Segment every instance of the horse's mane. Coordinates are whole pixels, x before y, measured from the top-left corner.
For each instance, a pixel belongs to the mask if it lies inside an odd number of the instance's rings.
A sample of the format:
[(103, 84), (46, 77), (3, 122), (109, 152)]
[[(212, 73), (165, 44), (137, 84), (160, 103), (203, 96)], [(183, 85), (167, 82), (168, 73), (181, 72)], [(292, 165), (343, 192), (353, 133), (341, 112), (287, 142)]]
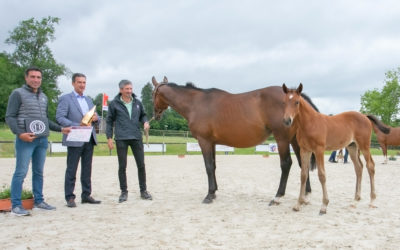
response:
[(220, 89), (214, 88), (204, 89), (196, 87), (192, 82), (187, 82), (186, 85), (179, 85), (175, 83), (169, 82), (168, 85), (174, 88), (187, 89), (191, 89), (207, 93), (216, 91), (225, 92), (227, 92)]
[(309, 96), (303, 93), (301, 93), (301, 95), (303, 98), (304, 99), (312, 106), (312, 108), (318, 112), (319, 112), (319, 111), (315, 104), (314, 104)]

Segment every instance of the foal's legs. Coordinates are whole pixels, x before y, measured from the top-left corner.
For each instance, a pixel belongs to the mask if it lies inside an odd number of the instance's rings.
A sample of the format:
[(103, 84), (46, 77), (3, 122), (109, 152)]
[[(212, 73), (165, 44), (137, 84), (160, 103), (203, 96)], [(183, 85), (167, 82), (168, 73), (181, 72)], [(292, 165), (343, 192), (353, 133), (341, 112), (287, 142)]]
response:
[(323, 196), (322, 201), (322, 205), (320, 211), (320, 215), (325, 214), (326, 214), (327, 206), (329, 202), (326, 185), (326, 175), (324, 165), (324, 148), (318, 148), (315, 153), (317, 166), (318, 168), (318, 175), (322, 188)]
[(370, 196), (370, 205), (368, 205), (372, 208), (376, 208), (376, 205), (375, 207), (374, 202), (376, 198), (375, 187), (374, 181), (375, 169), (375, 164), (372, 158), (370, 153), (369, 148), (367, 149), (363, 149), (362, 152), (364, 156), (366, 162), (366, 166), (369, 174), (370, 180), (370, 189), (371, 187)]
[(304, 152), (302, 149), (301, 151), (301, 183), (300, 192), (297, 204), (293, 207), (294, 212), (295, 211), (299, 211), (302, 204), (306, 203), (305, 195), (306, 181), (308, 177), (308, 171), (310, 162), (311, 154), (313, 153), (309, 152)]
[(199, 144), (201, 148), (208, 178), (209, 189), (207, 195), (202, 202), (207, 204), (212, 202), (212, 200), (216, 198), (215, 191), (217, 190), (217, 186), (215, 174), (216, 165), (215, 164), (215, 145), (212, 143), (203, 139), (199, 138)]
[(355, 143), (351, 143), (347, 148), (349, 152), (350, 157), (353, 163), (355, 172), (356, 174), (356, 184), (355, 197), (355, 201), (359, 201), (361, 198), (361, 187), (362, 173), (363, 167), (362, 163), (360, 159), (359, 150), (356, 144)]
[[(297, 160), (299, 164), (300, 169), (301, 167), (301, 161), (300, 150), (300, 146), (298, 144), (296, 137), (294, 137), (291, 142), (292, 147), (295, 153)], [(306, 183), (306, 192), (305, 194), (306, 196), (310, 194), (312, 190), (311, 189), (310, 179), (309, 174)], [(309, 172), (311, 168), (312, 170), (312, 167), (310, 163)], [(313, 159), (313, 155), (312, 154), (311, 159)], [(315, 164), (314, 162), (313, 164)], [(311, 161), (312, 163), (312, 160)]]
[[(287, 184), (289, 174), (292, 163), (292, 160), (290, 154), (290, 145), (287, 139), (279, 138), (278, 133), (274, 133), (277, 142), (280, 159), (281, 171), (281, 175), (279, 187), (277, 192), (274, 198), (270, 201), (269, 205), (280, 205), (280, 198), (284, 196)], [(294, 151), (298, 160), (300, 168), (302, 167), (300, 153), (300, 148), (295, 137), (294, 137), (291, 142)], [(306, 196), (311, 192), (311, 187), (309, 178), (308, 176), (306, 183)]]

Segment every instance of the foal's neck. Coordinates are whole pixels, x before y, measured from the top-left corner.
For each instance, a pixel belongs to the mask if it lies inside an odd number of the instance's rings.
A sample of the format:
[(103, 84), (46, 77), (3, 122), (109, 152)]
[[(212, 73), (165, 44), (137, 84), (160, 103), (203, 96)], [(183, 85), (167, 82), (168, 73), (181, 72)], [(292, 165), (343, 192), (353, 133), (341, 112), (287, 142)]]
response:
[(302, 98), (300, 98), (299, 115), (298, 113), (299, 122), (302, 127), (306, 124), (310, 123), (310, 119), (319, 115), (319, 113), (315, 110), (312, 107), (309, 103)]

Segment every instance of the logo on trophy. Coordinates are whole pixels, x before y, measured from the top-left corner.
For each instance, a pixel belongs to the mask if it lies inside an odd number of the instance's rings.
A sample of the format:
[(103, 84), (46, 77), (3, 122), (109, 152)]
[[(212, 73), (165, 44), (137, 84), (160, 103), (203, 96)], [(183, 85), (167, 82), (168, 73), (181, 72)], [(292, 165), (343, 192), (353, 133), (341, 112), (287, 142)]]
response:
[(46, 127), (45, 123), (43, 121), (39, 120), (35, 120), (33, 121), (29, 124), (30, 130), (31, 131), (33, 132), (31, 133), (37, 134), (41, 134), (45, 131)]
[(45, 118), (26, 118), (25, 121), (26, 132), (33, 133), (38, 137), (44, 137), (49, 135), (49, 131), (48, 120)]

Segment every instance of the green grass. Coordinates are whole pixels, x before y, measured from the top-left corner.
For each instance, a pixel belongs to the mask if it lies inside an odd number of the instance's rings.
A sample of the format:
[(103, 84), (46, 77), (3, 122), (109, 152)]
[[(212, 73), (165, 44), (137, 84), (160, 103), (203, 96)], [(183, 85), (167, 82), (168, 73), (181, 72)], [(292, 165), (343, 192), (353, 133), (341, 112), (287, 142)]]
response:
[[(167, 143), (167, 150), (166, 155), (177, 155), (182, 154), (197, 155), (202, 154), (199, 152), (186, 152), (186, 142), (197, 142), (197, 140), (191, 137), (179, 136), (149, 136), (149, 143)], [(98, 134), (97, 136), (99, 144), (95, 147), (94, 154), (96, 156), (107, 156), (111, 155), (115, 156), (116, 152), (115, 148), (110, 152), (107, 145), (107, 140), (105, 134)], [(0, 143), (0, 157), (14, 157), (14, 143)], [(12, 142), (15, 140), (15, 136), (8, 128), (4, 126), (0, 126), (0, 141), (7, 141)], [(255, 147), (251, 147), (249, 148), (235, 148), (234, 154), (239, 155), (245, 155), (258, 154), (262, 155), (267, 153), (263, 152), (255, 152)], [(57, 132), (51, 132), (49, 137), (49, 141), (56, 142), (62, 142), (62, 134)], [(371, 148), (371, 153), (374, 155), (382, 155), (382, 151), (377, 148)], [(388, 155), (396, 155), (400, 150), (388, 150)], [(52, 153), (51, 157), (52, 156), (65, 156), (67, 153)], [(145, 155), (162, 155), (162, 153), (150, 153), (150, 152)], [(272, 137), (265, 143), (273, 143), (274, 141)], [(217, 152), (217, 154), (224, 154), (224, 152)], [(326, 151), (325, 154), (329, 154), (332, 152)], [(145, 144), (145, 137), (142, 138)]]

